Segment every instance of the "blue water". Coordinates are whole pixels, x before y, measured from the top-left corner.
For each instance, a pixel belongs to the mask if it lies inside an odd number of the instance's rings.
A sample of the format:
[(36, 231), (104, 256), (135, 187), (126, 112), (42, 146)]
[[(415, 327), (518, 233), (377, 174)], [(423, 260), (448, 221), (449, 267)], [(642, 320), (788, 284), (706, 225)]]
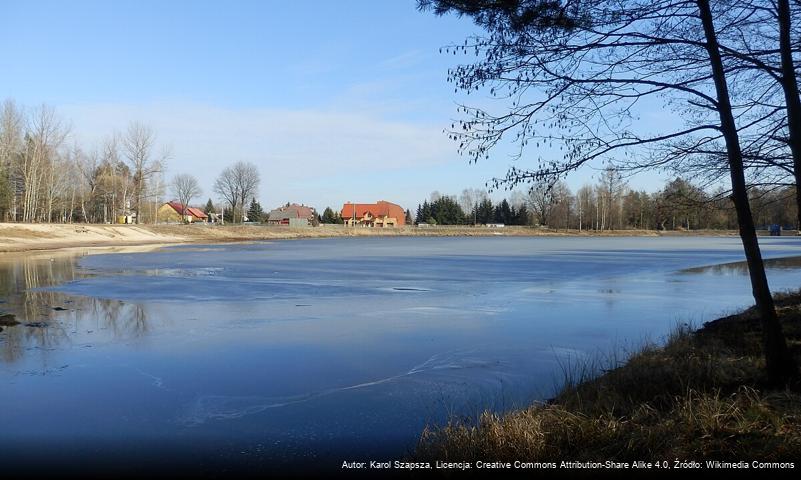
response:
[[(710, 237), (606, 238), (356, 238), (266, 242), (253, 244), (169, 247), (150, 252), (26, 258), (0, 264), (1, 311), (13, 311), (22, 324), (0, 332), (0, 451), (19, 461), (47, 452), (51, 460), (69, 465), (81, 459), (98, 458), (117, 466), (182, 462), (215, 470), (232, 464), (274, 468), (304, 465), (337, 470), (343, 460), (397, 459), (413, 448), (423, 426), (454, 417), (472, 419), (486, 409), (501, 411), (549, 398), (559, 386), (564, 366), (615, 351), (624, 354), (646, 341), (660, 341), (677, 323), (706, 321), (751, 303), (747, 274), (737, 262), (744, 259), (738, 239)], [(769, 262), (769, 279), (774, 290), (801, 287), (800, 262)], [(762, 238), (765, 258), (801, 257), (801, 238)]]

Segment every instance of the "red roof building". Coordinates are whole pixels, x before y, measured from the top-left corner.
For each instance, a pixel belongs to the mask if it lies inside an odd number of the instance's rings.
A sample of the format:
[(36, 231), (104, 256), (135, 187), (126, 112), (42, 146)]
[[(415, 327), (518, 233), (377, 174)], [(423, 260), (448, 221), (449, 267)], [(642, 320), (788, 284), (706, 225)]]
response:
[(177, 201), (166, 202), (159, 210), (158, 215), (160, 221), (169, 221), (177, 219), (179, 221), (183, 218), (189, 222), (208, 222), (208, 215), (198, 208), (191, 207), (187, 207)]
[(388, 227), (400, 226), (405, 225), (405, 212), (400, 206), (393, 203), (382, 200), (372, 204), (345, 203), (340, 213), (341, 216), (347, 226)]

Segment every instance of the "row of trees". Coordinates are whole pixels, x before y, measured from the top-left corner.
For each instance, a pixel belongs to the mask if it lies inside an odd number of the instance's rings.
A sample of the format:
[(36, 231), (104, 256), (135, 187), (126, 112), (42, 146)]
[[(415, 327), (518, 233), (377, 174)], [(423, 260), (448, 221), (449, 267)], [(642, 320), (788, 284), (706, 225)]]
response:
[(86, 151), (76, 144), (68, 144), (70, 129), (51, 107), (43, 106), (26, 110), (19, 107), (11, 100), (6, 100), (0, 108), (0, 218), (4, 221), (39, 222), (109, 222), (120, 215), (132, 215), (139, 221), (155, 217), (156, 199), (164, 195), (165, 187), (162, 174), (169, 156), (169, 150), (157, 148), (155, 133), (150, 127), (133, 121), (124, 132), (116, 132), (107, 137), (97, 149)]
[[(563, 182), (557, 181), (550, 190), (545, 186), (534, 187), (526, 199), (532, 208), (532, 219), (538, 224), (556, 228), (569, 228), (581, 230), (641, 229), (654, 230), (684, 230), (715, 229), (736, 230), (738, 226), (736, 210), (731, 202), (728, 191), (720, 187), (711, 193), (680, 177), (668, 181), (661, 190), (654, 192), (639, 191), (628, 188), (625, 182), (610, 182), (605, 174), (599, 184), (582, 186), (574, 195)], [(768, 188), (752, 187), (748, 192), (755, 224), (761, 227), (777, 223), (789, 229), (798, 229), (795, 199), (795, 186)]]
[[(25, 110), (9, 99), (0, 106), (0, 221), (35, 222), (60, 222), (113, 223), (121, 216), (128, 216), (138, 223), (156, 223), (158, 209), (165, 200), (174, 199), (187, 206), (202, 194), (197, 178), (189, 174), (177, 174), (168, 185), (163, 175), (170, 155), (169, 149), (158, 144), (154, 129), (144, 124), (132, 121), (123, 132), (114, 132), (101, 141), (98, 147), (86, 150), (74, 142), (69, 142), (71, 128), (47, 105)], [(228, 221), (243, 221), (248, 212), (248, 203), (257, 197), (260, 180), (257, 166), (248, 162), (238, 162), (222, 170), (214, 185), (214, 190), (222, 200)]]
[[(415, 223), (450, 225), (502, 223), (508, 225), (535, 225), (558, 229), (595, 230), (632, 229), (662, 230), (737, 229), (736, 213), (725, 190), (720, 188), (710, 194), (702, 188), (679, 177), (667, 182), (661, 190), (652, 193), (630, 189), (617, 170), (606, 169), (597, 184), (581, 186), (574, 194), (564, 182), (537, 183), (526, 192), (515, 191), (509, 198), (494, 204), (486, 191), (467, 189), (459, 196), (443, 196), (437, 192), (417, 207)], [(748, 191), (755, 222), (759, 226), (777, 224), (789, 229), (797, 229), (796, 219), (795, 186), (768, 189), (753, 187)]]
[(460, 203), (455, 197), (435, 195), (431, 202), (427, 200), (418, 205), (415, 217), (415, 224), (425, 223), (435, 225), (455, 225), (500, 223), (508, 225), (530, 225), (530, 220), (529, 212), (525, 204), (511, 205), (505, 198), (497, 205), (493, 205), (492, 201), (486, 196), (473, 205)]

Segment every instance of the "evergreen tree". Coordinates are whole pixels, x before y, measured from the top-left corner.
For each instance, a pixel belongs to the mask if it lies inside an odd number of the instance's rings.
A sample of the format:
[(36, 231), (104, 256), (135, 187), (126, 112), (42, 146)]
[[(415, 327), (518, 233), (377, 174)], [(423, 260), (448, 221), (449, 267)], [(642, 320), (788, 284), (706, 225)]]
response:
[(204, 208), (204, 212), (208, 215), (212, 213), (215, 213), (215, 208), (211, 199), (212, 198), (209, 198), (205, 207)]
[(515, 216), (513, 224), (516, 225), (526, 226), (529, 225), (529, 213), (527, 208), (525, 204), (520, 206), (520, 208), (515, 212)]
[(476, 221), (479, 224), (483, 224), (492, 223), (494, 218), (494, 209), (491, 199), (486, 198), (477, 206)]
[(494, 223), (511, 224), (512, 218), (512, 214), (510, 206), (507, 200), (505, 198), (495, 209), (493, 217), (494, 217)]
[(418, 217), (417, 222), (420, 223), (430, 223), (429, 220), (431, 220), (432, 216), (431, 206), (429, 205), (428, 201), (425, 201), (419, 209)]
[(339, 213), (333, 211), (330, 207), (326, 207), (320, 219), (320, 223), (331, 224), (340, 224), (344, 223)]
[(452, 197), (446, 196), (442, 196), (430, 205), (430, 217), (436, 220), (437, 224), (444, 225), (459, 225), (465, 223), (465, 215), (461, 207)]
[(412, 218), (410, 210), (407, 209), (406, 211), (405, 218), (405, 223), (408, 225), (410, 225), (414, 223)]
[(249, 221), (254, 222), (262, 222), (263, 220), (264, 212), (259, 202), (257, 202), (254, 197), (251, 202), (248, 210), (247, 214)]

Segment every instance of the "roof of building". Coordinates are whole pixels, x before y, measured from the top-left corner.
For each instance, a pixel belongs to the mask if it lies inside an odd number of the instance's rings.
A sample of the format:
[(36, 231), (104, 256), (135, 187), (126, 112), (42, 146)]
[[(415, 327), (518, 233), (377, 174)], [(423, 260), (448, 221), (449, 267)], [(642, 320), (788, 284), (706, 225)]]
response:
[(275, 209), (270, 212), (268, 217), (268, 221), (275, 221), (292, 218), (309, 218), (314, 216), (315, 214), (314, 210), (310, 207), (304, 205), (290, 204)]
[(191, 207), (186, 207), (178, 201), (172, 201), (167, 203), (170, 207), (174, 209), (179, 215), (191, 215), (196, 218), (205, 219), (209, 217), (201, 210), (197, 208)]
[(372, 204), (359, 204), (345, 203), (340, 213), (341, 217), (345, 219), (356, 217), (357, 219), (365, 217), (368, 211), (372, 217), (385, 217), (396, 218), (399, 225), (405, 224), (405, 212), (399, 205), (382, 200)]
[(208, 218), (208, 215), (200, 209), (192, 207), (190, 207), (186, 210), (195, 217), (198, 218), (203, 219)]

